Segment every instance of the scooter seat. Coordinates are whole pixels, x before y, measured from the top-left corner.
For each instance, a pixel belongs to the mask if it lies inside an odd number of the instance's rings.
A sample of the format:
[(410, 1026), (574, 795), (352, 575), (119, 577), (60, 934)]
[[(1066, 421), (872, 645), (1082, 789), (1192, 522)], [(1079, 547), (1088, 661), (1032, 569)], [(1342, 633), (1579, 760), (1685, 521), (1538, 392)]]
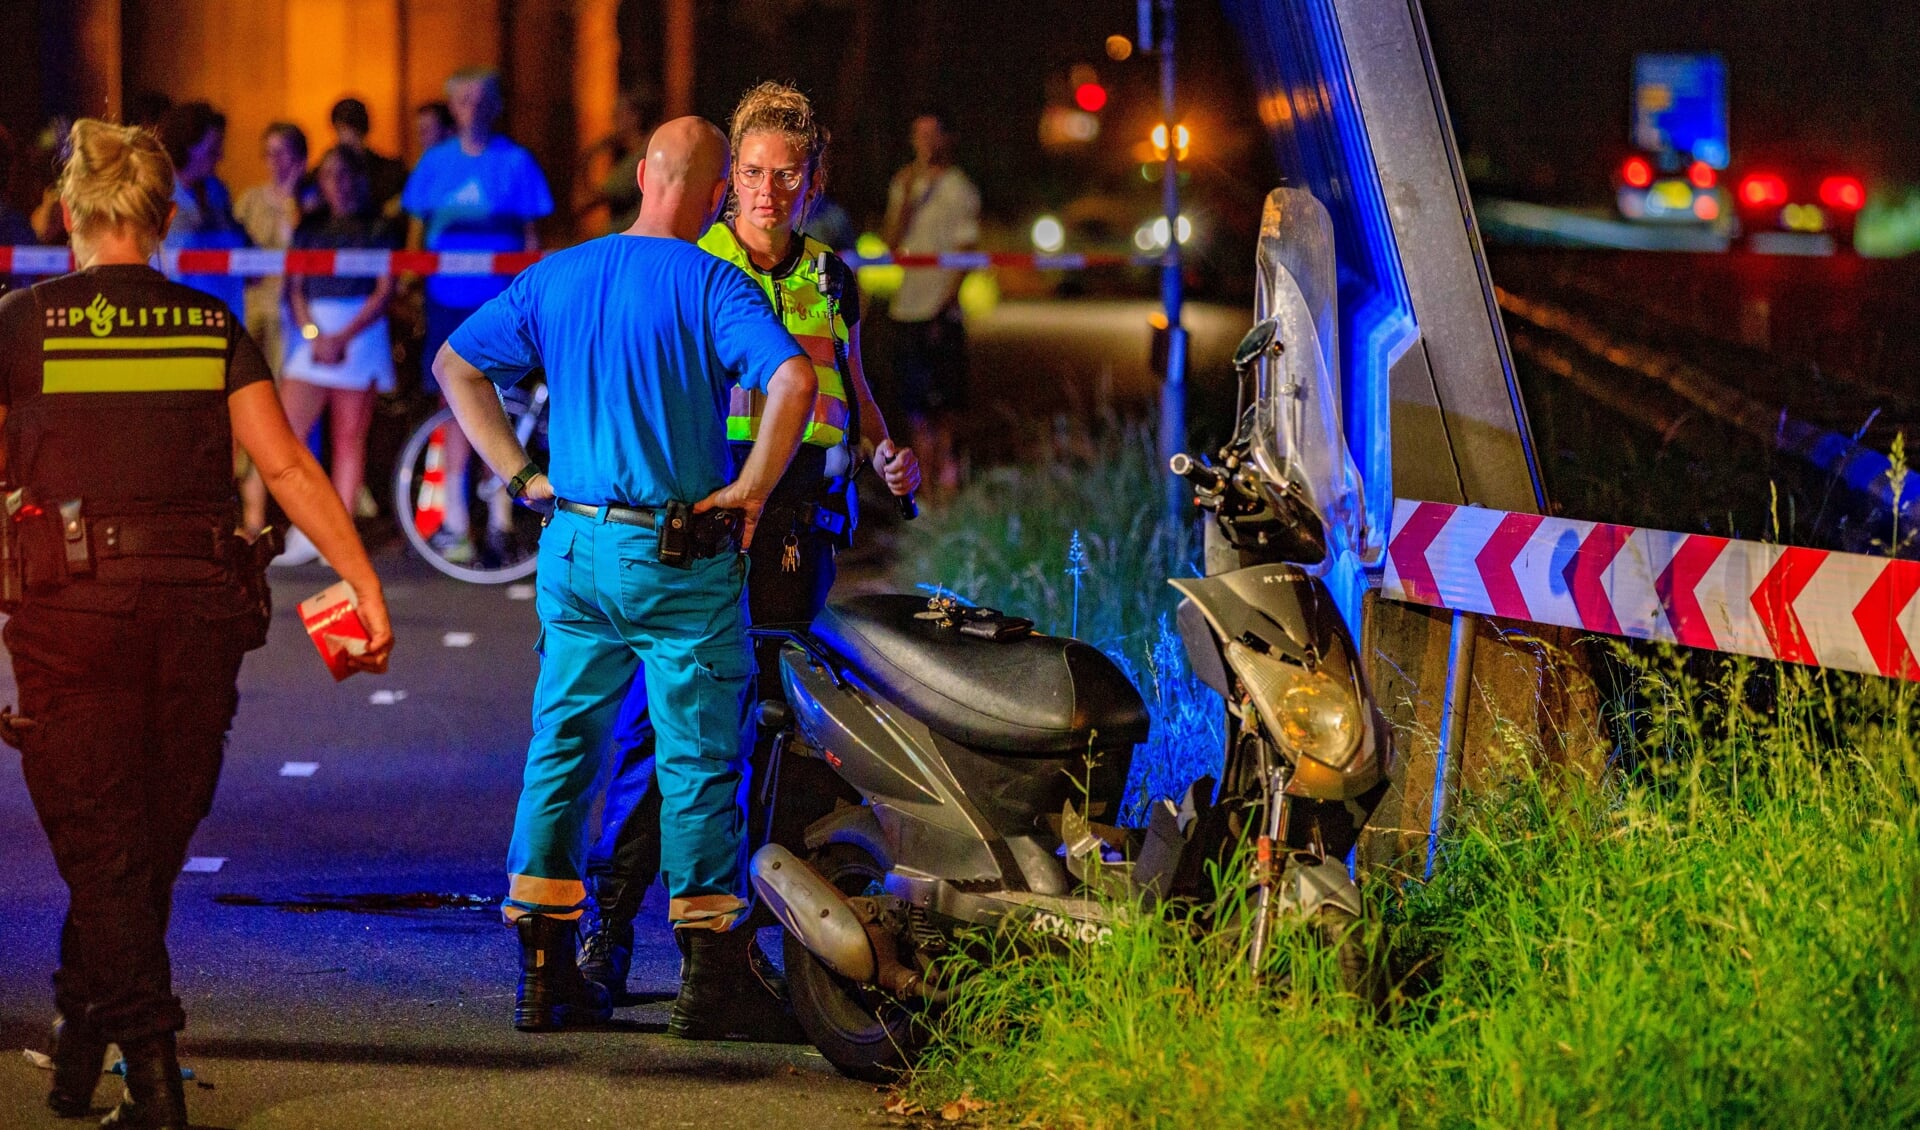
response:
[(830, 603), (814, 621), (810, 634), (845, 661), (852, 672), (935, 732), (972, 748), (1004, 753), (1058, 755), (1093, 749), (1130, 748), (1148, 738), (1149, 718), (1141, 695), (1111, 658), (1079, 640), (1035, 634), (1005, 641), (982, 640), (918, 615), (929, 610), (926, 598), (903, 594), (864, 595)]

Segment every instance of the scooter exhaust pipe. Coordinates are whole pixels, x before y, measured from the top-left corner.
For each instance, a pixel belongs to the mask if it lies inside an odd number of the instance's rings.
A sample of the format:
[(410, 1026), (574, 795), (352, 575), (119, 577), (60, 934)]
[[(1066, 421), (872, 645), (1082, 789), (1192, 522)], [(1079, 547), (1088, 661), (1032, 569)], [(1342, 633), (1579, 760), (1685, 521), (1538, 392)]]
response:
[(899, 998), (917, 997), (936, 1004), (947, 1000), (947, 993), (900, 959), (898, 942), (879, 921), (856, 910), (852, 902), (808, 863), (780, 845), (768, 843), (755, 853), (748, 868), (756, 891), (783, 926), (795, 936), (807, 950), (838, 974), (863, 985), (876, 985)]
[(783, 846), (768, 842), (753, 855), (749, 868), (755, 890), (780, 922), (813, 954), (837, 974), (861, 984), (874, 984), (879, 963), (864, 924), (845, 896), (815, 869)]

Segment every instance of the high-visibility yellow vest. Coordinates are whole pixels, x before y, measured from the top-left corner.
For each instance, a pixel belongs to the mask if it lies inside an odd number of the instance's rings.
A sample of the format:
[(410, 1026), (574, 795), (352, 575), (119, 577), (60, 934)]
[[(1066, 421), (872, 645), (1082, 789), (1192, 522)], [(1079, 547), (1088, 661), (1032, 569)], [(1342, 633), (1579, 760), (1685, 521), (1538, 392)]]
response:
[[(845, 379), (841, 368), (850, 330), (820, 273), (821, 253), (832, 254), (825, 244), (796, 232), (795, 238), (804, 242), (791, 269), (778, 276), (756, 268), (728, 223), (724, 220), (713, 225), (698, 242), (703, 249), (741, 268), (761, 284), (786, 329), (812, 361), (819, 384), (812, 418), (803, 434), (803, 442), (830, 449), (844, 440), (850, 417)], [(747, 442), (756, 439), (766, 403), (766, 394), (735, 386), (731, 391), (727, 427), (730, 441)]]

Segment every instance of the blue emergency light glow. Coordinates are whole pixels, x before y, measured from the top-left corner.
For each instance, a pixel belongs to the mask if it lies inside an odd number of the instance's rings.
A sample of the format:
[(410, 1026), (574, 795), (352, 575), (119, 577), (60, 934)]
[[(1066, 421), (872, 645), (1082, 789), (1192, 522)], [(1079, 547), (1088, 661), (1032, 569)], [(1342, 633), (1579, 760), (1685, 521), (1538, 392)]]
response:
[[(1346, 53), (1332, 6), (1327, 0), (1228, 0), (1225, 6), (1246, 46), (1263, 105), (1283, 107), (1286, 112), (1265, 114), (1283, 182), (1304, 186), (1328, 208), (1333, 222), (1339, 268), (1338, 308), (1340, 377), (1347, 440), (1367, 490), (1368, 526), (1379, 535), (1390, 528), (1392, 499), (1390, 364), (1417, 336), (1412, 303), (1366, 130), (1352, 93)], [(1350, 623), (1359, 624), (1359, 609), (1342, 607)]]

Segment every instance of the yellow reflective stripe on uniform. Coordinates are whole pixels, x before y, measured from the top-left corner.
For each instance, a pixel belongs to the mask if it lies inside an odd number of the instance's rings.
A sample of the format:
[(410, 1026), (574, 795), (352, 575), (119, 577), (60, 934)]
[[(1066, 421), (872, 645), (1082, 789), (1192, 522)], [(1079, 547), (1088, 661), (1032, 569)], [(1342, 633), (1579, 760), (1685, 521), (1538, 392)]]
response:
[(229, 342), (224, 337), (208, 335), (177, 335), (157, 337), (108, 337), (104, 338), (82, 337), (56, 337), (43, 339), (43, 347), (47, 352), (70, 351), (95, 351), (204, 349), (225, 352)]
[(585, 884), (579, 879), (557, 879), (520, 874), (510, 874), (507, 904), (503, 906), (503, 915), (509, 922), (529, 913), (538, 913), (560, 919), (577, 918), (586, 899)]
[[(829, 315), (832, 305), (825, 299), (811, 265), (824, 246), (801, 235), (804, 263), (783, 279), (777, 280), (750, 267), (750, 260), (731, 229), (724, 222), (711, 227), (698, 242), (704, 250), (749, 272), (782, 312), (782, 322), (814, 366), (818, 387), (813, 417), (803, 433), (803, 443), (828, 448), (843, 442), (850, 417), (845, 381), (839, 367), (838, 343), (847, 337), (844, 319)], [(758, 434), (759, 417), (764, 413), (765, 398), (735, 387), (731, 398), (728, 422), (729, 440), (737, 442), (752, 441)], [(775, 294), (776, 288), (788, 297), (783, 301)]]
[[(827, 397), (816, 397), (812, 417), (804, 432), (804, 442), (830, 447), (840, 443), (845, 437), (845, 430), (850, 418), (850, 410), (845, 401)], [(736, 386), (732, 389), (727, 420), (729, 442), (749, 442), (757, 438), (766, 403), (766, 395)]]
[(220, 391), (226, 384), (226, 362), (224, 357), (126, 358), (50, 359), (43, 361), (43, 394), (195, 391)]

